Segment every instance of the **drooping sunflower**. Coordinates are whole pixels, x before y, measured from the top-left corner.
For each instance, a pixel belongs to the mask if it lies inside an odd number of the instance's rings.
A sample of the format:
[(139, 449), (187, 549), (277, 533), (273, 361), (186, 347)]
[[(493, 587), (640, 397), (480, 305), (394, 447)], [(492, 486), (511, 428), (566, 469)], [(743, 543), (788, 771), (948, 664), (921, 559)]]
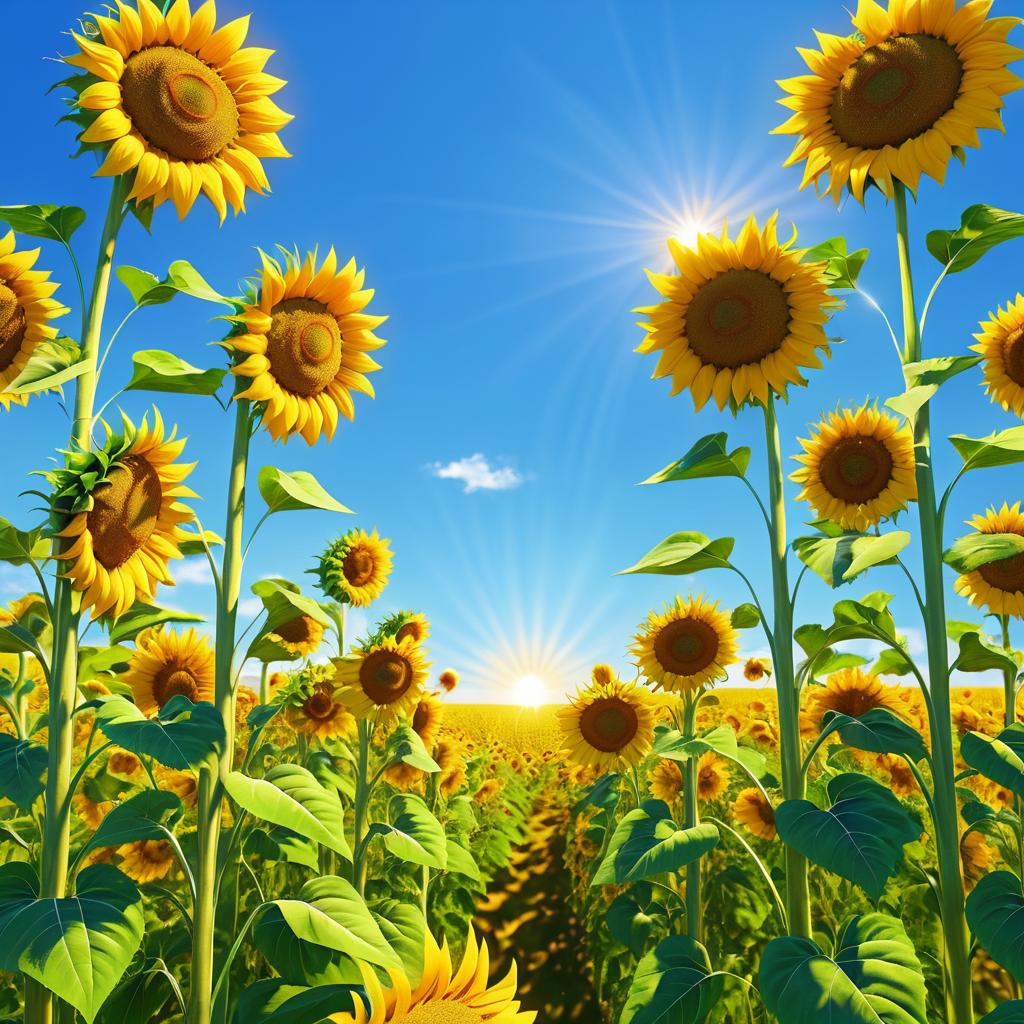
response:
[(838, 203), (847, 188), (861, 202), (869, 183), (875, 183), (887, 197), (892, 195), (894, 179), (916, 191), (922, 173), (942, 184), (950, 158), (964, 147), (979, 148), (979, 128), (1001, 129), (1002, 97), (1021, 87), (1021, 80), (1007, 68), (1022, 52), (1007, 43), (1008, 32), (1020, 21), (1013, 17), (986, 18), (992, 3), (984, 0), (966, 3), (957, 9), (954, 0), (890, 0), (887, 11), (874, 0), (860, 0), (853, 21), (856, 34), (844, 37), (818, 33), (821, 50), (803, 49), (799, 51), (813, 73), (778, 82), (788, 95), (778, 102), (795, 113), (774, 132), (799, 137), (786, 166), (806, 161), (801, 189), (827, 175), (831, 197)]
[[(1024, 555), (1013, 555), (984, 565), (959, 577), (954, 584), (955, 591), (965, 597), (973, 606), (987, 608), (990, 613), (1024, 618)], [(1016, 534), (1024, 537), (1024, 518), (1018, 502), (1011, 506), (1004, 502), (998, 512), (994, 507), (987, 509), (984, 515), (976, 515), (967, 523), (981, 534)]]
[(805, 735), (816, 734), (826, 713), (832, 711), (854, 717), (858, 717), (873, 709), (882, 708), (900, 716), (903, 706), (897, 687), (887, 685), (880, 680), (878, 676), (867, 673), (856, 667), (842, 668), (828, 676), (825, 687), (813, 687), (809, 689), (803, 703), (801, 718), (802, 731)]
[(115, 849), (121, 859), (119, 865), (122, 871), (139, 884), (143, 884), (164, 878), (170, 873), (175, 861), (175, 854), (170, 844), (163, 840), (142, 840), (120, 845)]
[(732, 807), (733, 818), (754, 835), (767, 840), (775, 840), (777, 833), (774, 810), (761, 791), (754, 786), (742, 790), (737, 796)]
[(439, 947), (428, 931), (424, 943), (424, 967), (417, 985), (400, 969), (388, 968), (390, 987), (384, 989), (372, 968), (361, 964), (367, 1003), (357, 996), (355, 1013), (335, 1013), (330, 1019), (338, 1024), (495, 1024), (533, 1024), (537, 1015), (532, 1011), (521, 1011), (516, 995), (518, 984), (515, 964), (504, 978), (495, 984), (489, 983), (489, 958), (486, 946), (470, 930), (461, 966), (455, 971), (446, 941)]
[(679, 596), (662, 613), (652, 612), (640, 626), (631, 649), (638, 662), (642, 674), (653, 684), (671, 692), (694, 690), (719, 678), (726, 667), (738, 660), (738, 633), (731, 625), (729, 613), (719, 610), (718, 603), (707, 602), (702, 596), (690, 597), (685, 601)]
[(606, 770), (618, 766), (638, 764), (651, 749), (654, 732), (654, 709), (648, 692), (641, 687), (614, 679), (609, 683), (594, 683), (570, 697), (567, 705), (558, 711), (559, 724), (563, 734), (563, 745), (573, 760), (582, 766)]
[(1001, 307), (994, 313), (990, 313), (990, 320), (980, 323), (981, 333), (975, 334), (978, 344), (970, 348), (984, 357), (984, 384), (986, 392), (993, 401), (1020, 417), (1024, 417), (1024, 295), (1018, 293), (1015, 302), (1008, 303), (1005, 310)]
[(286, 707), (285, 718), (295, 731), (323, 739), (335, 737), (347, 738), (354, 735), (356, 730), (355, 719), (342, 698), (340, 685), (335, 681), (335, 669), (331, 664), (310, 666), (293, 676), (280, 695), (275, 695)]
[(25, 405), (29, 396), (9, 393), (8, 389), (19, 376), (40, 344), (56, 337), (58, 332), (49, 322), (69, 311), (52, 297), (60, 285), (49, 280), (50, 272), (33, 269), (41, 250), (15, 251), (15, 233), (10, 231), (0, 239), (0, 405), (7, 410), (12, 404)]
[(647, 272), (651, 282), (664, 298), (660, 304), (637, 309), (649, 319), (643, 326), (648, 335), (635, 351), (642, 353), (661, 352), (652, 378), (672, 377), (672, 395), (688, 387), (698, 411), (712, 396), (721, 410), (731, 398), (736, 404), (755, 399), (765, 404), (771, 391), (783, 396), (789, 384), (804, 385), (803, 368), (821, 368), (820, 353), (828, 354), (828, 339), (823, 328), (838, 302), (828, 294), (823, 263), (802, 261), (806, 251), (778, 241), (775, 215), (761, 230), (751, 216), (734, 242), (729, 238), (727, 225), (720, 238), (701, 234), (694, 249), (670, 239), (668, 245), (679, 274), (667, 275)]
[(246, 188), (262, 195), (270, 187), (260, 159), (289, 156), (276, 133), (292, 119), (270, 97), (286, 83), (263, 70), (274, 51), (243, 46), (249, 27), (248, 15), (215, 29), (216, 11), (211, 0), (192, 13), (187, 0), (176, 0), (165, 15), (153, 0), (137, 0), (137, 9), (117, 0), (117, 17), (93, 16), (99, 38), (71, 33), (79, 51), (65, 58), (67, 64), (85, 70), (84, 80), (74, 80), (82, 144), (102, 147), (106, 156), (97, 173), (103, 176), (133, 174), (129, 198), (158, 206), (170, 199), (183, 219), (202, 191), (224, 221), (228, 205), (236, 212), (244, 210)]
[(317, 567), (312, 571), (318, 576), (319, 589), (329, 598), (343, 604), (350, 604), (356, 607), (366, 607), (383, 592), (392, 568), (392, 555), (388, 539), (381, 539), (376, 529), (370, 534), (360, 529), (348, 531), (332, 542), (319, 558)]
[(194, 703), (214, 700), (214, 653), (206, 636), (192, 628), (180, 632), (154, 627), (142, 631), (136, 638), (136, 648), (122, 678), (132, 689), (136, 706), (147, 715), (156, 714), (173, 696), (182, 695)]
[(429, 669), (423, 649), (409, 638), (399, 642), (392, 638), (385, 639), (338, 661), (335, 679), (341, 687), (339, 697), (357, 719), (364, 719), (376, 716), (380, 722), (390, 722), (399, 716), (413, 713), (422, 695)]
[(280, 262), (261, 252), (263, 263), (254, 295), (235, 319), (240, 331), (225, 339), (223, 346), (237, 357), (231, 373), (250, 382), (236, 397), (262, 403), (262, 422), (274, 440), (285, 440), (298, 432), (311, 447), (322, 435), (329, 440), (335, 435), (339, 413), (351, 421), (354, 417), (353, 391), (374, 397), (374, 389), (366, 375), (381, 367), (367, 354), (386, 344), (372, 332), (388, 318), (363, 312), (373, 295), (373, 289), (363, 289), (364, 271), (357, 269), (353, 258), (340, 270), (333, 246), (320, 266), (315, 251), (303, 258), (286, 250)]
[(400, 642), (407, 638), (412, 639), (414, 643), (421, 644), (430, 636), (430, 622), (423, 613), (402, 612), (392, 618), (392, 625), (386, 628), (384, 632), (394, 636), (396, 640)]
[(267, 635), (267, 639), (292, 654), (302, 657), (308, 657), (315, 653), (322, 643), (325, 630), (324, 625), (311, 616), (300, 614), (294, 618), (278, 625)]
[(604, 684), (609, 683), (615, 678), (615, 674), (610, 665), (603, 663), (599, 663), (593, 667), (591, 675), (593, 683)]
[(649, 790), (653, 797), (671, 805), (677, 800), (682, 790), (683, 781), (682, 774), (679, 764), (674, 761), (665, 758), (659, 760), (651, 772), (649, 784)]
[(699, 799), (703, 801), (710, 801), (716, 799), (724, 793), (728, 787), (729, 781), (729, 771), (726, 763), (712, 751), (707, 751), (697, 760), (697, 791)]
[(176, 794), (185, 806), (191, 808), (195, 808), (198, 797), (198, 779), (192, 771), (181, 771), (158, 765), (154, 769), (154, 774), (162, 789)]
[(915, 776), (907, 763), (903, 758), (889, 754), (878, 754), (873, 761), (875, 768), (883, 775), (883, 779), (887, 787), (896, 795), (902, 797), (907, 797), (915, 794), (918, 788)]
[(803, 487), (798, 499), (807, 501), (819, 515), (846, 529), (861, 532), (903, 509), (917, 497), (913, 435), (908, 425), (885, 413), (865, 405), (858, 409), (837, 410), (816, 426), (810, 440), (799, 439), (805, 453), (794, 457), (803, 467), (791, 474), (791, 479)]
[(109, 436), (101, 450), (70, 454), (67, 467), (54, 474), (57, 515), (65, 522), (58, 534), (68, 545), (57, 557), (66, 563), (62, 573), (81, 596), (81, 610), (90, 609), (94, 619), (106, 614), (116, 618), (128, 610), (137, 599), (152, 599), (157, 584), (174, 585), (168, 570), (168, 560), (181, 557), (180, 545), (187, 535), (179, 526), (193, 518), (193, 512), (178, 499), (196, 495), (181, 483), (195, 466), (177, 461), (186, 442), (172, 434), (165, 438), (163, 422), (156, 411), (151, 429), (145, 416), (137, 430), (126, 418), (123, 434)]

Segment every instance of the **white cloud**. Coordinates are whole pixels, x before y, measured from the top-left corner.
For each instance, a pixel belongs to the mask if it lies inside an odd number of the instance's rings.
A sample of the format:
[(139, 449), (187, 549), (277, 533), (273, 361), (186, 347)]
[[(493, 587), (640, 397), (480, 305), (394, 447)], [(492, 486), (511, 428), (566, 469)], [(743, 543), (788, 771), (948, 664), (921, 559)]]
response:
[(446, 464), (434, 463), (428, 468), (437, 477), (443, 479), (454, 479), (462, 482), (464, 493), (470, 493), (480, 490), (507, 490), (516, 488), (524, 482), (524, 477), (511, 466), (493, 466), (480, 452)]
[(176, 584), (184, 584), (207, 585), (213, 582), (212, 570), (205, 556), (188, 558), (177, 566), (172, 568), (172, 574)]
[(263, 610), (263, 604), (259, 597), (251, 596), (240, 600), (238, 606), (238, 613), (247, 618), (253, 618)]

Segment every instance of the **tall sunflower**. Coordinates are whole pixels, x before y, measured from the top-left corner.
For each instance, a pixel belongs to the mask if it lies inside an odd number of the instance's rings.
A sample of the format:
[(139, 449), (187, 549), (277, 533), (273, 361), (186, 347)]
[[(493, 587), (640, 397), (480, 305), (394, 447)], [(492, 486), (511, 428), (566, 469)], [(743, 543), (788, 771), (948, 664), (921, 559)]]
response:
[(990, 313), (990, 320), (980, 323), (981, 333), (974, 335), (979, 344), (970, 347), (984, 357), (984, 382), (986, 393), (1005, 410), (1024, 418), (1024, 295), (1018, 293), (1015, 301), (1007, 304), (1006, 310), (1000, 307), (995, 313)]
[(423, 742), (428, 751), (433, 750), (438, 739), (444, 715), (444, 707), (438, 695), (433, 693), (424, 693), (420, 698), (412, 714), (410, 724), (413, 729)]
[(212, 701), (214, 696), (214, 652), (205, 636), (191, 627), (180, 633), (155, 627), (142, 631), (136, 638), (136, 648), (129, 661), (128, 668), (122, 678), (132, 689), (136, 705), (147, 715), (155, 714), (174, 696), (183, 695), (193, 702)]
[(311, 446), (322, 436), (330, 440), (334, 435), (340, 415), (354, 420), (353, 392), (375, 396), (367, 374), (381, 368), (368, 354), (386, 344), (372, 332), (388, 318), (363, 312), (375, 292), (363, 288), (364, 271), (357, 270), (354, 258), (340, 269), (333, 246), (319, 266), (315, 251), (300, 259), (297, 252), (284, 251), (280, 262), (262, 252), (262, 267), (254, 294), (235, 319), (239, 330), (222, 343), (237, 359), (231, 373), (250, 382), (237, 396), (263, 404), (263, 424), (275, 440), (286, 440), (297, 432)]
[(738, 660), (738, 633), (731, 625), (729, 613), (719, 610), (718, 603), (707, 602), (702, 596), (690, 597), (685, 601), (679, 596), (662, 613), (652, 612), (640, 626), (631, 649), (638, 662), (642, 674), (652, 683), (669, 692), (694, 690), (719, 678), (726, 667)]
[(860, 0), (852, 22), (857, 33), (844, 37), (818, 33), (821, 50), (799, 50), (812, 73), (778, 82), (788, 95), (778, 102), (795, 112), (775, 133), (799, 136), (787, 166), (806, 161), (801, 189), (827, 175), (831, 197), (838, 203), (847, 187), (859, 202), (872, 182), (889, 197), (896, 179), (915, 191), (923, 173), (942, 183), (951, 157), (966, 147), (979, 148), (979, 128), (1001, 129), (1002, 97), (1021, 87), (1021, 80), (1007, 68), (1023, 52), (1007, 43), (1008, 32), (1020, 21), (1013, 17), (987, 18), (990, 0), (975, 0), (956, 9), (954, 0), (890, 0), (887, 11), (874, 0)]
[(360, 529), (347, 532), (332, 542), (319, 558), (317, 567), (312, 570), (318, 577), (319, 589), (328, 597), (342, 604), (350, 604), (356, 607), (366, 607), (381, 594), (386, 586), (392, 567), (392, 555), (388, 539), (381, 539), (376, 529), (370, 533)]
[(557, 712), (564, 746), (573, 760), (582, 766), (606, 770), (625, 765), (636, 765), (650, 752), (654, 733), (654, 709), (650, 694), (640, 686), (613, 680), (609, 683), (593, 683), (570, 698), (568, 704)]
[(160, 205), (170, 199), (183, 219), (202, 191), (224, 221), (228, 205), (236, 212), (244, 210), (246, 188), (260, 194), (270, 189), (261, 159), (289, 156), (276, 133), (292, 119), (270, 97), (286, 83), (263, 70), (273, 50), (243, 46), (249, 25), (248, 15), (215, 30), (216, 15), (213, 0), (191, 13), (188, 0), (175, 0), (165, 16), (152, 0), (138, 0), (135, 9), (117, 0), (117, 17), (92, 16), (99, 33), (97, 38), (71, 33), (79, 50), (64, 61), (86, 73), (73, 83), (83, 144), (101, 148), (106, 155), (97, 173), (103, 177), (132, 173), (131, 199)]
[[(1024, 555), (1013, 555), (984, 565), (959, 577), (954, 584), (954, 589), (976, 607), (987, 608), (990, 613), (1024, 618)], [(1024, 537), (1024, 518), (1018, 502), (1011, 506), (1004, 502), (998, 512), (994, 507), (987, 509), (984, 515), (976, 515), (967, 523), (981, 534), (1016, 534)]]
[(293, 655), (307, 657), (315, 653), (322, 643), (325, 627), (311, 616), (300, 614), (293, 618), (277, 625), (267, 636), (269, 640)]
[(720, 410), (729, 402), (767, 401), (770, 390), (782, 396), (789, 384), (806, 385), (802, 369), (821, 367), (820, 353), (828, 354), (828, 340), (824, 329), (831, 308), (839, 303), (828, 294), (823, 263), (802, 261), (806, 251), (778, 241), (776, 215), (761, 230), (752, 216), (734, 241), (729, 238), (727, 225), (720, 238), (701, 234), (694, 249), (670, 239), (668, 245), (679, 274), (647, 274), (665, 301), (635, 310), (649, 318), (642, 326), (648, 335), (635, 351), (642, 353), (661, 352), (652, 376), (655, 380), (672, 375), (672, 395), (688, 387), (698, 411), (713, 396)]
[(49, 322), (69, 311), (52, 297), (60, 285), (49, 280), (50, 272), (33, 269), (41, 250), (15, 251), (15, 232), (10, 231), (0, 239), (0, 405), (6, 410), (13, 404), (26, 405), (29, 395), (10, 394), (7, 389), (21, 374), (32, 355), (42, 342), (54, 339), (58, 332)]
[(847, 530), (863, 531), (904, 508), (917, 497), (913, 433), (909, 427), (891, 416), (865, 405), (858, 409), (837, 410), (816, 426), (813, 436), (809, 440), (799, 439), (805, 453), (794, 458), (804, 466), (790, 475), (803, 489), (797, 498), (807, 501), (817, 513)]
[(885, 684), (876, 676), (852, 667), (839, 670), (828, 676), (825, 687), (813, 687), (808, 691), (804, 701), (802, 720), (804, 734), (819, 731), (826, 712), (833, 711), (854, 717), (858, 717), (873, 709), (882, 708), (899, 715), (903, 706), (897, 687)]
[(278, 699), (286, 706), (285, 716), (288, 723), (295, 731), (323, 739), (338, 737), (345, 738), (353, 736), (356, 730), (355, 718), (341, 697), (341, 688), (334, 678), (334, 668), (330, 665), (313, 665), (294, 676)]
[(390, 637), (337, 662), (336, 682), (342, 687), (339, 697), (357, 719), (364, 719), (376, 716), (381, 722), (390, 722), (400, 715), (413, 713), (422, 695), (429, 668), (423, 649), (409, 638), (399, 642)]
[(126, 419), (123, 434), (110, 436), (99, 451), (69, 454), (67, 467), (52, 474), (56, 498), (55, 512), (63, 524), (58, 533), (69, 545), (58, 557), (66, 563), (62, 573), (81, 596), (81, 609), (91, 609), (93, 619), (106, 614), (117, 618), (138, 599), (152, 599), (157, 584), (174, 585), (168, 570), (169, 559), (182, 557), (179, 545), (186, 535), (179, 525), (193, 519), (193, 512), (177, 499), (196, 495), (182, 484), (195, 465), (177, 462), (186, 441), (166, 436), (160, 414), (155, 411), (152, 429), (145, 416), (137, 429)]

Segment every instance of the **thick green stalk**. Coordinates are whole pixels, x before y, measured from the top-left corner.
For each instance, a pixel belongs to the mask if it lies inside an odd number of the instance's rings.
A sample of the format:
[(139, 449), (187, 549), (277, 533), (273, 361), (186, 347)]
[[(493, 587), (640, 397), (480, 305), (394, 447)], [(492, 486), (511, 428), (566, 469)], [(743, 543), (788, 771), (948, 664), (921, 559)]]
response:
[[(783, 792), (786, 800), (804, 799), (805, 795), (805, 778), (802, 768), (802, 748), (799, 720), (799, 693), (796, 686), (793, 653), (793, 608), (788, 578), (788, 551), (781, 443), (773, 396), (771, 392), (764, 408), (769, 478), (773, 589), (773, 655), (780, 728), (780, 751)], [(810, 937), (812, 930), (807, 860), (795, 850), (786, 846), (786, 905), (790, 934)]]
[[(960, 862), (958, 810), (955, 785), (955, 770), (950, 713), (950, 676), (946, 630), (942, 532), (936, 499), (931, 452), (929, 404), (925, 403), (913, 419), (920, 537), (922, 547), (925, 603), (925, 628), (928, 652), (931, 750), (934, 791), (936, 843), (941, 895), (941, 913), (949, 977), (949, 1024), (973, 1024), (969, 936), (964, 914), (964, 893)], [(904, 319), (904, 364), (915, 362), (923, 357), (912, 275), (906, 189), (900, 182), (893, 183)]]
[[(1014, 724), (1017, 720), (1016, 707), (1016, 670), (1008, 667), (1004, 672), (1004, 722), (1007, 727)], [(1006, 653), (1012, 657), (1014, 652), (1011, 642), (1009, 630), (1009, 615), (1000, 615), (1002, 644)]]
[(250, 401), (236, 398), (235, 430), (228, 487), (221, 584), (217, 605), (215, 653), (215, 704), (221, 716), (227, 737), (222, 754), (200, 768), (198, 803), (198, 861), (196, 879), (197, 892), (193, 918), (193, 951), (188, 1024), (211, 1024), (215, 919), (217, 895), (217, 863), (223, 796), (223, 780), (232, 767), (234, 743), (234, 699), (233, 658), (236, 636), (236, 623), (242, 571), (245, 494), (250, 435)]
[(259, 695), (259, 703), (262, 705), (268, 704), (270, 699), (268, 682), (269, 670), (268, 662), (262, 662), (261, 669)]
[(358, 736), (359, 744), (357, 766), (354, 815), (353, 868), (355, 887), (360, 896), (364, 896), (366, 880), (365, 839), (368, 830), (367, 817), (370, 794), (370, 767), (369, 763), (372, 727), (369, 720), (363, 719), (358, 722)]
[[(701, 858), (687, 865), (686, 872), (685, 897), (687, 917), (687, 934), (697, 941), (702, 941), (702, 903), (701, 880)], [(684, 794), (684, 827), (689, 828), (699, 825), (699, 814), (697, 784), (698, 766), (696, 757), (691, 756), (685, 763), (683, 772)], [(697, 701), (691, 694), (685, 697), (683, 730), (684, 738), (689, 739), (694, 736)]]

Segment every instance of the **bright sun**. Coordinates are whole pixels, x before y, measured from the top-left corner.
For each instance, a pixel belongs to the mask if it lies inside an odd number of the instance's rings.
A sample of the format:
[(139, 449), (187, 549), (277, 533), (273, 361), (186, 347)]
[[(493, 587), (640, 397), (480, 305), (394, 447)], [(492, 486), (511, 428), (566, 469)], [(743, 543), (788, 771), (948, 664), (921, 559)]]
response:
[(534, 674), (527, 674), (517, 679), (514, 685), (513, 697), (516, 704), (527, 707), (536, 708), (544, 704), (548, 697), (548, 689), (545, 680)]

